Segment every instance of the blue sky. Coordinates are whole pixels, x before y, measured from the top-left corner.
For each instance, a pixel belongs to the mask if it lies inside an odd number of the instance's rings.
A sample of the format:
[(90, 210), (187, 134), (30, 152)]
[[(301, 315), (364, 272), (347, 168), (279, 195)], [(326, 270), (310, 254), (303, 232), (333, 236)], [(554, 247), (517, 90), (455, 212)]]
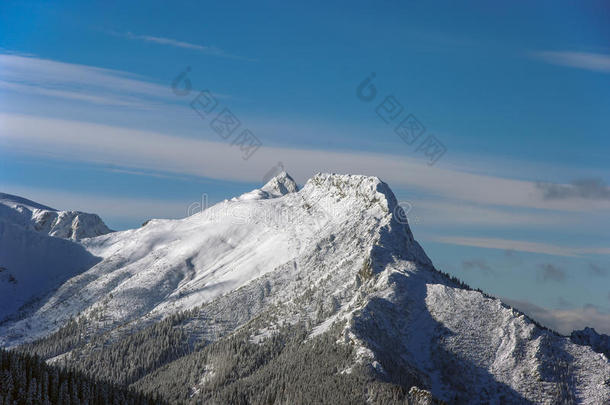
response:
[[(205, 193), (213, 203), (260, 186), (263, 176), (279, 162), (302, 184), (318, 170), (376, 175), (389, 183), (399, 198), (412, 206), (409, 216), (415, 234), (438, 267), (505, 299), (561, 331), (590, 324), (610, 334), (610, 150), (610, 6), (602, 2), (475, 2), (463, 8), (452, 2), (353, 2), (341, 4), (232, 3), (166, 2), (88, 4), (84, 2), (4, 2), (0, 4), (0, 186), (3, 192), (18, 194), (58, 208), (98, 212), (113, 229), (134, 228), (150, 217), (180, 218)], [(246, 161), (241, 150), (211, 130), (210, 122), (223, 107), (228, 109), (256, 136), (263, 145)], [(425, 127), (425, 133), (409, 146), (393, 130), (410, 113)], [(204, 121), (188, 105), (205, 88), (215, 96), (219, 108)], [(418, 145), (432, 134), (447, 150), (432, 167)], [(402, 105), (401, 114), (388, 124), (376, 112), (389, 95)], [(366, 102), (357, 97), (357, 86), (374, 71), (375, 100)], [(186, 95), (175, 95), (170, 84), (187, 68), (192, 90)]]

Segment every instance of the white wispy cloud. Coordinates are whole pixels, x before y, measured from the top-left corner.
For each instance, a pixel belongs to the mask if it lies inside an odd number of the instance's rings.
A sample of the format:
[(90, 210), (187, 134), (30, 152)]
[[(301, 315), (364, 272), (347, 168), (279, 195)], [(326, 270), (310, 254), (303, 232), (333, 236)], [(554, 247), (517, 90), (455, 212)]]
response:
[(32, 95), (39, 95), (63, 99), (67, 99), (75, 101), (82, 101), (95, 104), (104, 105), (109, 105), (140, 108), (149, 108), (150, 105), (136, 98), (117, 95), (100, 95), (92, 94), (86, 91), (82, 91), (55, 89), (42, 86), (40, 84), (36, 85), (17, 83), (8, 81), (0, 80), (0, 88), (4, 89)]
[[(441, 197), (483, 205), (492, 205), (578, 212), (607, 212), (610, 208), (610, 201), (573, 198), (547, 200), (535, 182), (516, 180), (470, 173), (435, 166), (431, 167), (414, 159), (384, 154), (273, 147), (262, 146), (248, 161), (242, 159), (239, 147), (233, 146), (228, 142), (214, 142), (201, 139), (179, 137), (156, 132), (76, 121), (45, 118), (38, 116), (0, 113), (0, 141), (7, 148), (74, 161), (109, 164), (129, 168), (162, 171), (226, 180), (260, 182), (265, 173), (278, 161), (284, 162), (286, 168), (300, 181), (306, 180), (318, 171), (376, 175), (396, 188), (403, 187), (420, 189)], [(215, 135), (207, 125), (202, 125), (202, 132), (210, 139)]]
[[(0, 57), (0, 90), (4, 90), (29, 95), (50, 97), (78, 102), (84, 102), (97, 105), (128, 107), (140, 109), (150, 109), (162, 106), (166, 107), (171, 104), (180, 101), (172, 91), (169, 82), (165, 85), (154, 83), (150, 79), (122, 71), (78, 64), (67, 63), (35, 57), (6, 53), (2, 53)], [(215, 97), (220, 99), (227, 98), (226, 94), (213, 93)]]
[(591, 254), (600, 255), (610, 255), (610, 247), (586, 247), (564, 246), (540, 242), (494, 238), (455, 236), (433, 236), (428, 239), (442, 243), (491, 249), (509, 250), (544, 254), (557, 256), (574, 257)]
[(445, 201), (438, 199), (409, 199), (413, 207), (411, 213), (419, 219), (415, 222), (430, 225), (457, 226), (506, 227), (530, 228), (543, 226), (547, 227), (573, 225), (582, 224), (585, 219), (574, 216), (567, 216), (561, 212), (542, 210), (533, 210), (527, 208), (483, 206), (462, 201)]
[[(6, 147), (36, 155), (50, 156), (65, 160), (109, 164), (131, 169), (191, 175), (229, 180), (259, 182), (272, 165), (281, 160), (298, 180), (304, 181), (317, 171), (346, 172), (377, 175), (395, 187), (414, 188), (431, 193), (434, 197), (418, 205), (421, 219), (428, 224), (490, 226), (531, 226), (567, 224), (576, 217), (561, 217), (561, 211), (585, 212), (610, 210), (610, 201), (580, 198), (578, 193), (550, 200), (541, 185), (532, 182), (472, 173), (458, 168), (430, 167), (415, 159), (403, 156), (358, 152), (341, 152), (264, 146), (247, 162), (242, 160), (238, 149), (225, 142), (214, 142), (160, 133), (85, 122), (53, 119), (29, 115), (1, 114), (0, 119), (0, 141)], [(167, 103), (177, 101), (168, 86), (159, 85), (139, 76), (116, 70), (60, 62), (22, 55), (0, 54), (0, 89), (96, 104), (138, 108), (149, 108), (157, 102), (169, 108)], [(218, 139), (204, 122), (201, 131), (207, 139)], [(163, 38), (147, 37), (147, 40), (164, 42)], [(284, 130), (291, 131), (295, 123), (291, 122)], [(182, 46), (200, 46), (183, 42)], [(215, 94), (219, 99), (227, 96)]]
[(167, 101), (173, 97), (169, 87), (153, 83), (139, 76), (120, 71), (84, 65), (67, 63), (33, 57), (11, 54), (0, 54), (0, 87), (5, 89), (28, 94), (42, 95), (108, 105), (140, 107), (162, 101)]
[(164, 45), (193, 50), (207, 54), (221, 57), (251, 61), (254, 61), (252, 59), (234, 55), (214, 46), (209, 46), (163, 37), (147, 35), (138, 35), (128, 32), (123, 35), (127, 38), (149, 42)]
[(569, 67), (595, 71), (606, 73), (610, 73), (610, 54), (605, 54), (584, 52), (568, 51), (541, 51), (532, 53), (535, 58), (540, 59), (552, 64)]

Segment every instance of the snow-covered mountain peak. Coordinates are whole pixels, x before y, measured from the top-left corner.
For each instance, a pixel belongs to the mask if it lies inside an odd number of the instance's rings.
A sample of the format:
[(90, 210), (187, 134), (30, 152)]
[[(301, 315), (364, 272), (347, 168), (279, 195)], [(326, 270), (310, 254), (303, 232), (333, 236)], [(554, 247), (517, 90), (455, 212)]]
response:
[(299, 190), (295, 181), (284, 171), (282, 171), (274, 177), (269, 180), (264, 186), (259, 189), (255, 189), (230, 200), (233, 201), (258, 200), (269, 199), (281, 197), (287, 194), (294, 193)]
[(328, 173), (318, 173), (307, 181), (304, 188), (316, 188), (323, 192), (337, 195), (338, 194), (344, 197), (348, 195), (355, 196), (359, 196), (366, 195), (373, 196), (379, 193), (385, 196), (394, 195), (388, 186), (376, 176)]
[(285, 195), (289, 193), (293, 193), (298, 191), (298, 187), (296, 183), (288, 173), (283, 171), (274, 177), (265, 184), (261, 189), (261, 190), (266, 192), (275, 197)]
[(33, 210), (35, 209), (51, 211), (57, 211), (56, 209), (43, 205), (25, 198), (10, 194), (0, 192), (0, 204), (2, 204), (13, 208), (17, 210), (22, 211), (25, 209)]
[[(419, 244), (414, 238), (407, 221), (406, 215), (389, 186), (376, 176), (318, 173), (308, 181), (299, 193), (303, 199), (309, 202), (324, 213), (331, 227), (347, 229), (352, 227), (351, 223), (358, 221), (374, 221), (376, 232), (372, 258), (386, 256), (393, 256), (416, 262), (431, 267), (431, 262)], [(381, 268), (386, 259), (379, 260)], [(375, 271), (374, 259), (371, 270)]]
[[(283, 266), (292, 266), (286, 276), (294, 276), (294, 263), (307, 254), (321, 255), (320, 246), (346, 244), (342, 256), (350, 257), (348, 263), (360, 263), (346, 270), (345, 276), (354, 280), (364, 260), (374, 273), (379, 273), (392, 257), (428, 264), (429, 260), (414, 239), (407, 225), (396, 220), (392, 209), (396, 199), (387, 185), (375, 177), (328, 174), (317, 174), (300, 191), (289, 174), (280, 173), (263, 188), (223, 202), (182, 220), (155, 220), (140, 228), (80, 241), (91, 254), (102, 259), (96, 266), (62, 286), (44, 309), (34, 316), (42, 327), (39, 333), (54, 326), (53, 320), (92, 309), (97, 301), (107, 301), (107, 306), (118, 309), (114, 313), (117, 323), (133, 320), (143, 313), (160, 316), (207, 302)], [(71, 297), (73, 313), (68, 313), (63, 306), (54, 305), (74, 288), (86, 292), (87, 300)], [(330, 268), (323, 271), (326, 275), (331, 272)]]
[[(313, 197), (324, 198), (337, 202), (343, 200), (351, 200), (355, 203), (356, 201), (370, 205), (376, 204), (384, 213), (396, 215), (399, 214), (397, 207), (397, 199), (389, 186), (377, 177), (373, 176), (359, 175), (350, 175), (330, 173), (318, 173), (308, 181), (303, 188), (303, 192)], [(406, 224), (405, 217), (400, 220)]]
[[(185, 353), (197, 346), (228, 339), (237, 332), (257, 344), (293, 325), (305, 328), (304, 340), (328, 335), (328, 344), (352, 348), (354, 353), (346, 366), (337, 367), (330, 378), (343, 378), (362, 368), (371, 371), (376, 378), (408, 388), (419, 387), (447, 403), (566, 403), (603, 404), (610, 396), (610, 365), (606, 356), (542, 328), (498, 300), (472, 290), (436, 270), (412, 234), (400, 205), (389, 186), (376, 177), (355, 175), (317, 174), (299, 191), (291, 177), (282, 172), (262, 188), (223, 202), (182, 220), (155, 220), (140, 228), (81, 240), (79, 244), (56, 238), (48, 238), (82, 247), (100, 262), (69, 280), (18, 317), (0, 325), (0, 344), (10, 347), (48, 336), (73, 319), (79, 319), (74, 339), (47, 352), (48, 356), (77, 363), (107, 343), (121, 345), (124, 338), (163, 319), (175, 319), (177, 312), (186, 310), (179, 320)], [(194, 372), (199, 374), (196, 388), (206, 384), (206, 372), (218, 366), (210, 356)], [(586, 345), (595, 337), (593, 331), (586, 331), (580, 340)], [(66, 327), (53, 336), (60, 337), (69, 332)]]
[(111, 232), (98, 215), (76, 211), (60, 211), (55, 209), (18, 196), (2, 193), (0, 193), (0, 221), (4, 221), (25, 229), (34, 231), (57, 237), (75, 240), (102, 235)]

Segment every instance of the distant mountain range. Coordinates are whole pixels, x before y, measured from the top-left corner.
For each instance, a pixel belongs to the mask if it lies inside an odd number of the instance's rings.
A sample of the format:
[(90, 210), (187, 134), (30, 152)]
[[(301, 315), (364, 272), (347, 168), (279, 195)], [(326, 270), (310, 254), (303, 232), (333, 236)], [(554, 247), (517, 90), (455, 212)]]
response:
[(152, 220), (137, 229), (112, 233), (95, 214), (60, 211), (14, 196), (0, 194), (0, 317), (0, 346), (37, 354), (52, 364), (68, 365), (90, 376), (159, 396), (170, 403), (341, 403), (478, 404), (565, 403), (610, 404), (609, 339), (589, 328), (564, 337), (537, 324), (522, 313), (436, 269), (414, 237), (390, 187), (375, 177), (318, 173), (300, 189), (288, 174), (282, 173), (261, 188), (223, 202), (182, 220)]

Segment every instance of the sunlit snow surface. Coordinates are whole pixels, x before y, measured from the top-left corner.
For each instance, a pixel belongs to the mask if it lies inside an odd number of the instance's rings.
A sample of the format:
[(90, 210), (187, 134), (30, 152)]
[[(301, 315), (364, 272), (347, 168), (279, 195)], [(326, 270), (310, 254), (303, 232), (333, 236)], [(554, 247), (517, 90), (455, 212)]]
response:
[(414, 375), (435, 397), (449, 401), (457, 385), (472, 398), (483, 398), (490, 403), (502, 403), (511, 395), (538, 403), (556, 403), (563, 388), (579, 403), (604, 404), (610, 397), (610, 365), (604, 356), (539, 327), (518, 312), (478, 292), (462, 289), (434, 270), (432, 264), (401, 219), (395, 197), (386, 184), (375, 177), (317, 174), (300, 191), (286, 173), (278, 176), (262, 188), (221, 203), (183, 220), (152, 220), (139, 229), (113, 233), (79, 241), (90, 255), (102, 258), (99, 263), (63, 284), (57, 291), (43, 299), (24, 319), (0, 325), (0, 343), (13, 346), (40, 337), (59, 328), (69, 317), (88, 316), (91, 334), (106, 332), (115, 337), (170, 314), (206, 303), (199, 316), (185, 326), (192, 336), (212, 340), (225, 336), (262, 313), (273, 314), (251, 339), (254, 343), (266, 338), (283, 323), (309, 321), (312, 336), (326, 331), (336, 321), (346, 321), (338, 344), (355, 344), (358, 359), (383, 374), (388, 358), (402, 373)]

